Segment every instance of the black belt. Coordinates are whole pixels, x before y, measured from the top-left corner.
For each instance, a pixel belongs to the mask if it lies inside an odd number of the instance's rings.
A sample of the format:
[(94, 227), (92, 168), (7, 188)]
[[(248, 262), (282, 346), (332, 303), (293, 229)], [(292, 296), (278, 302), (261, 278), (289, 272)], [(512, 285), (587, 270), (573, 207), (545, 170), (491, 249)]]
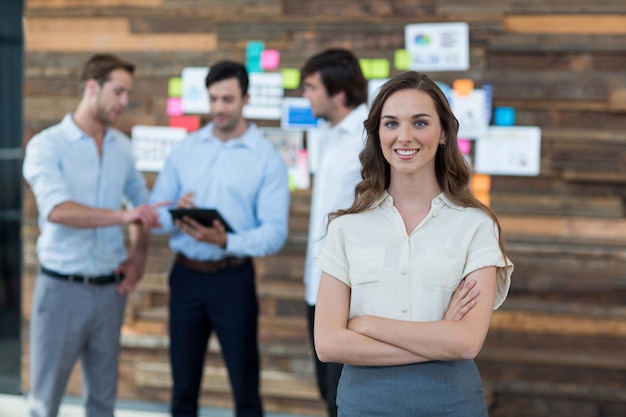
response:
[(40, 269), (42, 273), (48, 276), (53, 278), (60, 279), (71, 282), (81, 283), (85, 285), (103, 285), (120, 282), (123, 278), (123, 274), (113, 274), (96, 276), (73, 274), (63, 274), (46, 268), (41, 265)]
[(214, 261), (200, 261), (191, 259), (179, 253), (176, 255), (176, 261), (193, 270), (204, 273), (214, 273), (234, 267), (243, 265), (251, 262), (253, 260), (249, 257), (241, 258), (229, 257)]

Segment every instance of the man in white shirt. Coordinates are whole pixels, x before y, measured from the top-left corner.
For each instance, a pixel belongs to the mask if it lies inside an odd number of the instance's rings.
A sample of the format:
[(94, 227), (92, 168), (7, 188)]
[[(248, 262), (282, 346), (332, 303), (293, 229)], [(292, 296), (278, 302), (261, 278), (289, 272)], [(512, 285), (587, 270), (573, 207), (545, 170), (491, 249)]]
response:
[[(312, 57), (306, 62), (301, 71), (301, 77), (304, 90), (303, 96), (310, 100), (314, 116), (323, 119), (327, 122), (320, 135), (318, 162), (314, 177), (304, 278), (310, 338), (313, 344), (313, 330), (316, 299), (321, 276), (321, 271), (315, 266), (314, 261), (322, 248), (326, 229), (328, 214), (336, 210), (350, 207), (354, 198), (354, 187), (361, 180), (359, 154), (363, 146), (363, 123), (368, 114), (366, 106), (367, 96), (367, 83), (360, 68), (358, 60), (350, 51), (339, 49), (329, 49)], [(322, 363), (313, 349), (316, 365), (316, 374), (321, 395), (328, 407), (329, 416), (333, 417), (337, 416), (336, 393), (342, 365), (335, 363)]]

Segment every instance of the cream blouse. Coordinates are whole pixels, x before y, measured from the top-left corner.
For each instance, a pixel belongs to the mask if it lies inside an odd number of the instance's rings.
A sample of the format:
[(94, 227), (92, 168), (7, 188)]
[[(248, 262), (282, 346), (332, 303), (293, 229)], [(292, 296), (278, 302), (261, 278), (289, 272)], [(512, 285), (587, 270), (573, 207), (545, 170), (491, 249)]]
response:
[(372, 315), (399, 320), (418, 321), (432, 321), (441, 320), (448, 306), (452, 294), (462, 279), (470, 273), (483, 267), (497, 266), (497, 287), (494, 309), (498, 308), (506, 298), (514, 265), (508, 260), (506, 264), (498, 244), (497, 229), (493, 220), (482, 210), (475, 208), (464, 208), (453, 203), (442, 193), (433, 199), (430, 212), (411, 234), (407, 235), (401, 215), (393, 205), (393, 198), (386, 192), (372, 208), (362, 213), (343, 215), (331, 221), (322, 251), (316, 259), (316, 264), (320, 269), (351, 287), (350, 318), (365, 315)]

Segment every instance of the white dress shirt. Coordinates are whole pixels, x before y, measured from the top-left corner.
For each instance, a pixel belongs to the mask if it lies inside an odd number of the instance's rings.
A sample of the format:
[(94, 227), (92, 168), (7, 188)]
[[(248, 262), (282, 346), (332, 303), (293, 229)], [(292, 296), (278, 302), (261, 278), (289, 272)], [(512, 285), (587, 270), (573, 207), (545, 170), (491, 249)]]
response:
[(309, 306), (315, 305), (321, 276), (321, 272), (315, 264), (315, 258), (322, 248), (325, 234), (328, 214), (336, 210), (350, 207), (354, 199), (354, 189), (357, 183), (361, 180), (359, 154), (364, 144), (364, 130), (363, 123), (367, 117), (368, 111), (365, 104), (361, 104), (354, 109), (337, 125), (328, 129), (320, 134), (319, 153), (319, 162), (313, 180), (313, 187), (304, 277), (305, 287), (305, 300)]

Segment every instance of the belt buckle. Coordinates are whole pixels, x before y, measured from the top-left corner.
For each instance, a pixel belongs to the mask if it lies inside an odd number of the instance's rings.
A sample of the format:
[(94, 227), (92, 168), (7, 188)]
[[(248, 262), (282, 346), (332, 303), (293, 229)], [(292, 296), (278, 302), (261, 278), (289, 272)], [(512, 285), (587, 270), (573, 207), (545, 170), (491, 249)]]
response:
[(85, 275), (81, 278), (83, 279), (83, 284), (86, 288), (87, 287), (91, 286), (90, 281), (90, 280), (92, 277), (93, 276)]

